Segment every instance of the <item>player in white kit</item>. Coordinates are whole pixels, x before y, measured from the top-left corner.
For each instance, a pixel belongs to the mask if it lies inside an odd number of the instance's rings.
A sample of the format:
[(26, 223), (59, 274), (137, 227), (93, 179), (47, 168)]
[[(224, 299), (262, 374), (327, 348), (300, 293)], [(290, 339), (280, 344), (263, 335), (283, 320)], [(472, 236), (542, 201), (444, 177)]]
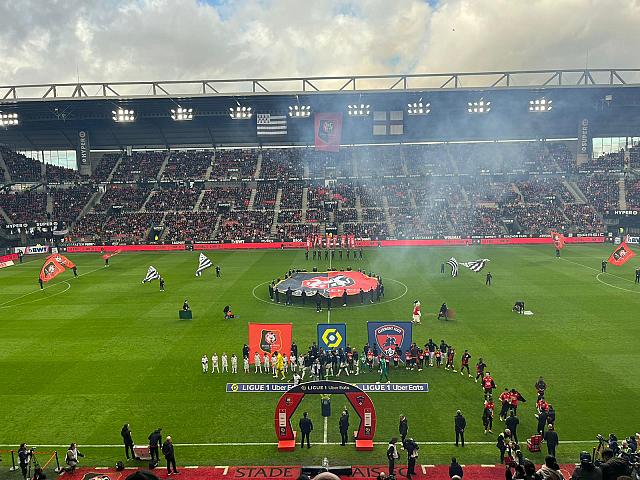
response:
[(216, 352), (212, 356), (211, 367), (211, 369), (212, 375), (216, 370), (219, 374), (220, 372), (218, 362), (219, 358)]
[[(249, 359), (247, 358), (243, 358), (243, 365), (244, 371), (245, 373), (249, 373)], [(258, 357), (258, 361), (257, 365), (259, 365), (259, 355)], [(257, 366), (256, 368), (256, 374), (257, 372)]]
[(231, 359), (231, 366), (232, 372), (233, 374), (237, 374), (238, 359), (235, 353), (233, 353)]
[(228, 358), (225, 352), (224, 354), (224, 351), (221, 357), (222, 369), (222, 373), (228, 373)]
[(202, 363), (202, 369), (203, 373), (207, 373), (208, 371), (208, 357), (205, 353), (202, 357), (201, 361)]
[(254, 356), (254, 360), (255, 372), (253, 373), (258, 373), (258, 372), (262, 373), (262, 366), (260, 357), (259, 353), (256, 352)]

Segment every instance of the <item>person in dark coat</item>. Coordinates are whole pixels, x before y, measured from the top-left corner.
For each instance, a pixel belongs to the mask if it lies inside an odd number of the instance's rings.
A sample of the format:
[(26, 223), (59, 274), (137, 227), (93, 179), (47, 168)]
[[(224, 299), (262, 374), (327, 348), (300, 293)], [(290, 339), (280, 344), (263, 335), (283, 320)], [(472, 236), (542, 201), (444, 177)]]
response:
[(129, 452), (130, 451), (132, 460), (136, 458), (133, 450), (134, 444), (132, 437), (132, 434), (129, 427), (129, 423), (125, 423), (121, 431), (121, 435), (123, 439), (125, 450), (126, 459), (128, 460), (130, 459)]
[(307, 448), (310, 448), (310, 434), (313, 429), (312, 421), (308, 417), (308, 413), (304, 412), (303, 417), (299, 422), (299, 426), (301, 433), (301, 448), (304, 448), (305, 437), (306, 438), (307, 444)]
[(244, 344), (242, 351), (243, 358), (247, 358), (248, 360), (249, 356), (250, 350), (247, 344)]
[(449, 467), (449, 477), (452, 478), (452, 477), (457, 476), (461, 478), (462, 479), (464, 474), (462, 466), (458, 463), (456, 457), (452, 457), (450, 466)]
[(174, 447), (172, 441), (171, 436), (167, 436), (162, 448), (163, 455), (165, 456), (167, 467), (167, 475), (171, 475), (173, 470), (174, 475), (179, 473), (176, 467), (176, 462), (174, 452)]
[(407, 436), (408, 432), (408, 424), (407, 419), (405, 415), (400, 415), (399, 424), (399, 432), (401, 436), (401, 440), (403, 448), (406, 448), (405, 444), (405, 440)]
[(455, 445), (458, 446), (460, 440), (463, 448), (464, 446), (464, 431), (466, 427), (466, 420), (462, 414), (460, 410), (457, 410), (456, 415), (454, 418), (454, 421), (456, 441)]
[(339, 428), (341, 436), (341, 446), (345, 446), (348, 441), (349, 418), (348, 411), (344, 410), (339, 420)]
[(318, 291), (316, 291), (315, 296), (316, 310), (317, 312), (321, 312), (321, 304), (322, 298)]
[(540, 434), (544, 433), (545, 426), (547, 425), (547, 419), (548, 415), (546, 410), (542, 410), (538, 416), (537, 432)]
[(344, 288), (342, 297), (343, 303), (343, 307), (346, 307), (347, 305), (347, 300), (348, 296), (346, 288), (345, 290)]
[(602, 480), (615, 480), (619, 477), (628, 475), (628, 464), (624, 459), (614, 456), (614, 452), (609, 448), (607, 448), (602, 451), (602, 458), (603, 462), (600, 466), (602, 473)]
[(518, 442), (517, 431), (517, 427), (519, 423), (519, 419), (518, 418), (513, 411), (509, 413), (511, 414), (506, 418), (505, 423), (506, 428), (510, 430), (513, 439), (516, 443), (520, 443)]
[(548, 425), (548, 431), (544, 433), (543, 438), (547, 445), (548, 454), (554, 457), (556, 452), (556, 448), (559, 443), (558, 433), (556, 432), (553, 425)]
[(268, 288), (269, 296), (272, 302), (274, 299), (274, 288), (273, 283), (269, 283)]
[(503, 464), (504, 462), (505, 453), (507, 449), (507, 442), (503, 433), (500, 433), (497, 438), (496, 449), (497, 447), (500, 453), (500, 464)]
[(306, 305), (306, 296), (307, 298), (306, 291), (302, 289), (301, 296), (302, 305)]
[(18, 449), (18, 459), (20, 468), (24, 479), (26, 480), (28, 475), (28, 466), (31, 459), (31, 450), (27, 448), (27, 445), (23, 442)]
[(286, 291), (286, 305), (290, 305), (292, 304), (292, 300), (293, 292), (290, 286), (288, 288)]
[(588, 452), (584, 451), (580, 453), (580, 464), (575, 468), (573, 473), (571, 476), (571, 480), (603, 480), (603, 476), (602, 472), (600, 468), (594, 465), (592, 461), (591, 456)]
[(280, 293), (277, 288), (278, 287), (274, 287), (274, 294), (276, 303), (280, 303)]
[(407, 460), (408, 464), (407, 471), (407, 477), (411, 479), (411, 476), (416, 474), (415, 469), (416, 462), (417, 460), (419, 447), (415, 441), (410, 437), (405, 443), (405, 448), (407, 452)]
[(41, 290), (43, 290), (44, 286), (43, 281), (41, 278), (38, 278), (38, 282)]
[(148, 438), (149, 442), (149, 446), (151, 458), (151, 461), (159, 461), (159, 449), (162, 444), (161, 428), (158, 428), (151, 433)]
[(389, 476), (395, 475), (395, 462), (399, 457), (396, 445), (398, 439), (394, 437), (389, 442), (386, 454), (387, 455), (388, 463)]

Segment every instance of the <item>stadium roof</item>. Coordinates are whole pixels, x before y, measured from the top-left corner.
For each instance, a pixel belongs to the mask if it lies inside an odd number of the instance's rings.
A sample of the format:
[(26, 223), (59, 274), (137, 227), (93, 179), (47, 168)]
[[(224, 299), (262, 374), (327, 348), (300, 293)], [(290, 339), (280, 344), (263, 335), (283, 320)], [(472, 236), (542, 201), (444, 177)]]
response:
[[(551, 138), (576, 138), (580, 121), (586, 118), (590, 123), (590, 135), (635, 136), (640, 135), (640, 69), (581, 69), (577, 70), (556, 70), (399, 75), (179, 81), (55, 84), (0, 87), (0, 113), (19, 114), (19, 125), (0, 128), (0, 142), (18, 149), (76, 149), (79, 130), (88, 131), (92, 150), (135, 148), (199, 147), (249, 145), (313, 145), (313, 112), (344, 112), (343, 144), (374, 143)], [(289, 118), (286, 136), (263, 138), (256, 135), (256, 116), (248, 120), (232, 120), (228, 110), (240, 105), (250, 107), (254, 113), (286, 114), (291, 105), (309, 105), (312, 113), (309, 118)], [(405, 111), (403, 135), (376, 136), (372, 134), (373, 115), (375, 111)], [(531, 114), (528, 108), (530, 100), (544, 98), (553, 101), (553, 110), (543, 114)], [(119, 125), (112, 120), (112, 111), (120, 108), (135, 110), (136, 122)], [(484, 115), (468, 115), (467, 104), (482, 99), (491, 102), (491, 113)], [(346, 113), (348, 104), (370, 104), (372, 114), (363, 118), (351, 118)], [(430, 103), (430, 114), (418, 116), (407, 115), (407, 104), (421, 100)], [(181, 122), (171, 120), (171, 110), (179, 106), (193, 109), (193, 121)]]

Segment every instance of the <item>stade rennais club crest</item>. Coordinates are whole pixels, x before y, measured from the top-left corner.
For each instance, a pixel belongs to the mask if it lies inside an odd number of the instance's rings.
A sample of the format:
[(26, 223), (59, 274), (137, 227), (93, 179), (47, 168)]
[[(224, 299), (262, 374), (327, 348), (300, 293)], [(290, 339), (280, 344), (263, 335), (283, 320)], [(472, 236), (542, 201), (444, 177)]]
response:
[(294, 295), (299, 296), (304, 291), (306, 295), (313, 295), (317, 292), (324, 297), (328, 297), (335, 298), (343, 295), (346, 289), (348, 295), (355, 295), (362, 291), (367, 292), (378, 287), (378, 283), (377, 279), (356, 271), (341, 271), (337, 272), (320, 273), (316, 272), (299, 272), (295, 273), (290, 277), (280, 282), (276, 287), (280, 293), (285, 293), (290, 287)]

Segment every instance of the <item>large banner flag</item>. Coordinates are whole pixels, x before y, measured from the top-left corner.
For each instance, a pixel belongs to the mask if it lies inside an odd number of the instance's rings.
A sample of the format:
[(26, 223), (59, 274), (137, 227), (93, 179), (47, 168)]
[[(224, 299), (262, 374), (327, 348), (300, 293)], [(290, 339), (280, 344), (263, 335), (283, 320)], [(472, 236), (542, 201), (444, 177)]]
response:
[(66, 257), (59, 254), (53, 254), (46, 258), (46, 259), (40, 273), (40, 278), (43, 282), (47, 282), (64, 272), (66, 268), (74, 268), (75, 264)]
[(396, 346), (400, 347), (403, 353), (410, 349), (412, 342), (412, 322), (367, 322), (369, 344), (372, 349), (376, 345), (378, 351), (388, 357), (392, 357), (395, 352)]
[(337, 350), (341, 348), (344, 350), (346, 347), (346, 324), (342, 323), (338, 323), (334, 324), (318, 324), (317, 327), (318, 348), (328, 351), (335, 349)]
[(149, 266), (148, 271), (144, 279), (143, 279), (142, 283), (147, 283), (160, 278), (160, 275), (157, 270), (153, 266)]
[(277, 351), (289, 355), (291, 350), (292, 328), (292, 324), (266, 324), (248, 323), (249, 335), (250, 363), (254, 363), (255, 355), (257, 352), (262, 360), (265, 353), (270, 355)]
[(347, 295), (357, 295), (361, 291), (368, 292), (372, 289), (375, 291), (378, 287), (378, 279), (356, 271), (333, 271), (329, 272), (296, 272), (286, 279), (278, 283), (275, 288), (283, 295), (290, 287), (294, 296), (301, 296), (304, 290), (306, 296), (313, 296), (317, 291), (323, 298), (335, 298), (342, 297), (346, 289)]
[(117, 255), (122, 252), (119, 250), (117, 250), (111, 253), (106, 253), (101, 256), (101, 258), (105, 260)]
[(205, 269), (212, 267), (212, 263), (210, 259), (203, 254), (205, 253), (200, 253), (199, 258), (199, 263), (195, 276), (199, 277)]
[(256, 115), (256, 132), (258, 136), (266, 135), (270, 135), (274, 136), (287, 134), (287, 115), (273, 115), (266, 113), (261, 113)]
[(564, 235), (554, 231), (551, 232), (551, 237), (556, 249), (560, 250), (560, 249), (564, 248), (565, 244), (565, 240)]
[(457, 277), (458, 275), (458, 264), (457, 260), (453, 257), (451, 257), (447, 262), (447, 263), (451, 268), (451, 276), (453, 277)]
[(621, 266), (632, 258), (636, 255), (628, 246), (624, 241), (616, 248), (607, 261), (610, 263), (617, 266)]
[(342, 113), (316, 113), (315, 116), (314, 130), (315, 136), (315, 146), (316, 150), (324, 151), (339, 152), (341, 142), (342, 120)]
[(480, 259), (468, 262), (461, 262), (460, 265), (462, 265), (477, 273), (481, 271), (489, 260), (489, 259), (484, 258), (486, 259)]

